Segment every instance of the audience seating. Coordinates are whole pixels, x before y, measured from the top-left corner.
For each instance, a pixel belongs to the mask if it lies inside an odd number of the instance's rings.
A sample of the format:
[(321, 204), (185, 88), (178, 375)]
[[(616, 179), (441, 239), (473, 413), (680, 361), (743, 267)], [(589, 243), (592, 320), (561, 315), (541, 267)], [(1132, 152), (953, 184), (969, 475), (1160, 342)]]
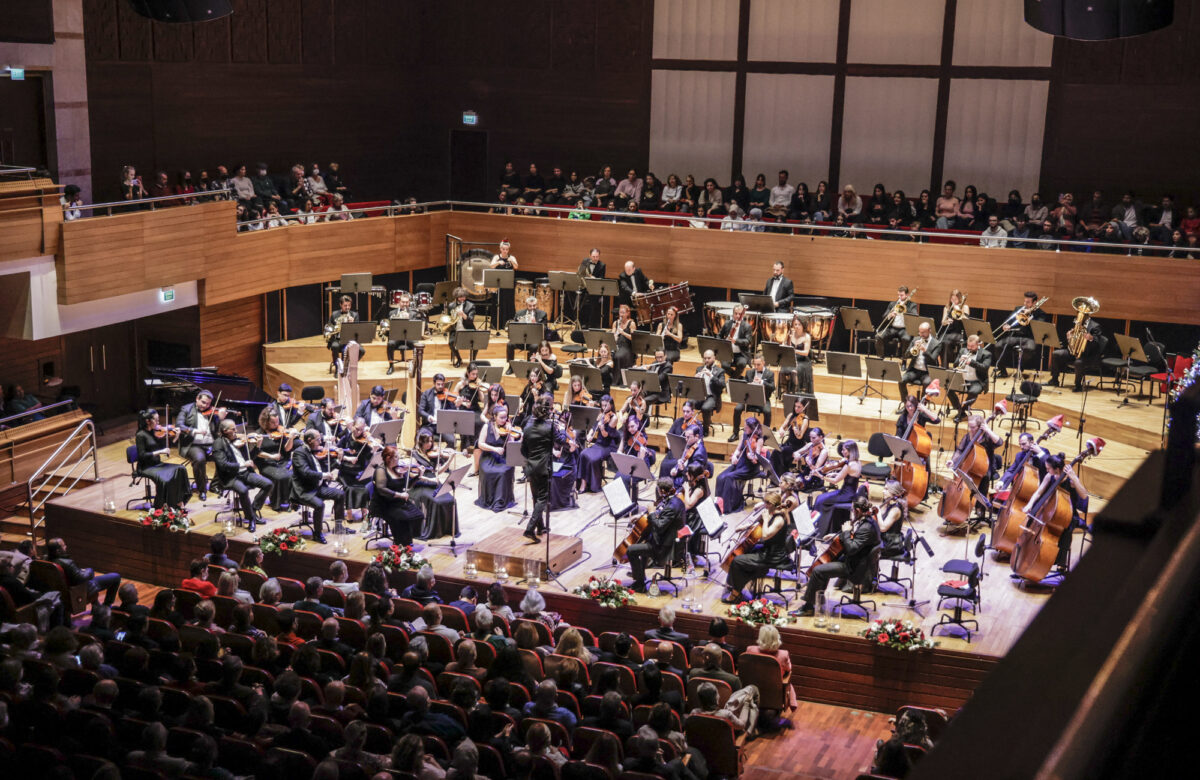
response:
[(782, 712), (788, 709), (788, 701), (787, 688), (791, 685), (790, 674), (784, 675), (782, 666), (776, 657), (760, 653), (743, 653), (739, 658), (739, 677), (745, 685), (754, 685), (760, 690), (760, 709), (765, 710), (773, 710)]
[(684, 733), (689, 745), (697, 749), (704, 757), (710, 772), (729, 777), (735, 777), (740, 774), (743, 764), (744, 756), (737, 743), (733, 726), (725, 720), (707, 715), (696, 714), (689, 716), (684, 726)]

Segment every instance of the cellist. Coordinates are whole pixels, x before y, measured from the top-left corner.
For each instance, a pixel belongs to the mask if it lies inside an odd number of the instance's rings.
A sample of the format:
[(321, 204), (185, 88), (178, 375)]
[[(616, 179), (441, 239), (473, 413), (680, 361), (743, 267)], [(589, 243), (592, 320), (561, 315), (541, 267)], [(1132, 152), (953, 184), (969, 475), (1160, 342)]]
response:
[(970, 416), (967, 421), (967, 430), (956, 445), (952, 463), (957, 463), (963, 459), (968, 448), (977, 444), (984, 448), (988, 463), (988, 469), (981, 479), (978, 487), (981, 494), (987, 495), (992, 477), (995, 469), (995, 452), (1002, 440), (1001, 436), (990, 427), (982, 415), (975, 414)]
[(1088, 491), (1083, 485), (1077, 473), (1061, 452), (1045, 458), (1044, 463), (1046, 472), (1037, 490), (1026, 503), (1022, 511), (1027, 515), (1042, 503), (1042, 496), (1056, 485), (1063, 487), (1069, 496), (1072, 509), (1072, 517), (1071, 522), (1059, 537), (1059, 554), (1054, 567), (1060, 572), (1065, 572), (1075, 526), (1087, 528), (1086, 520), (1089, 500)]
[(659, 479), (657, 483), (655, 508), (648, 514), (649, 525), (637, 543), (630, 545), (627, 552), (633, 578), (631, 590), (641, 593), (646, 593), (645, 569), (648, 562), (660, 562), (672, 553), (678, 530), (684, 519), (685, 512), (683, 502), (676, 496), (673, 482), (668, 479)]
[(763, 499), (766, 509), (760, 522), (762, 526), (759, 544), (753, 551), (735, 556), (729, 566), (726, 592), (722, 596), (722, 603), (735, 604), (745, 600), (743, 589), (747, 583), (773, 569), (789, 568), (791, 563), (788, 543), (790, 536), (786, 531), (790, 513), (785, 505), (780, 491), (772, 489), (765, 494)]
[[(836, 536), (841, 542), (841, 553), (837, 560), (815, 566), (811, 571), (801, 607), (790, 614), (802, 617), (813, 616), (816, 594), (825, 590), (830, 580), (836, 577), (843, 577), (853, 581), (860, 581), (865, 574), (863, 567), (868, 565), (871, 551), (880, 543), (880, 534), (876, 523), (875, 510), (866, 496), (860, 496), (854, 500), (854, 518), (851, 524)], [(836, 535), (830, 534), (822, 539), (826, 542), (833, 541)]]

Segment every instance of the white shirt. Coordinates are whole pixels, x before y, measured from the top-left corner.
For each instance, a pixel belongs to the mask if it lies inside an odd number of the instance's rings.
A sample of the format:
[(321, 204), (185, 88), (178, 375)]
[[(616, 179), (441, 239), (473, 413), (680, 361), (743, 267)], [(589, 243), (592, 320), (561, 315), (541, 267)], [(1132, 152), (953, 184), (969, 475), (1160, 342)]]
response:
[(979, 243), (981, 247), (988, 248), (1004, 248), (1006, 245), (1007, 232), (1001, 227), (997, 226), (995, 229), (989, 227), (982, 232), (981, 238)]
[[(896, 314), (893, 319), (891, 325), (892, 327), (896, 328), (905, 329), (905, 314)], [(905, 303), (908, 304), (907, 300)]]
[[(968, 364), (964, 370), (963, 375), (964, 381), (969, 382), (973, 382), (978, 381), (978, 376), (975, 367), (973, 363)], [(971, 353), (972, 357), (972, 362), (977, 354), (977, 353)]]
[(795, 192), (795, 187), (789, 184), (772, 186), (769, 204), (772, 207), (779, 206), (786, 207), (790, 205), (790, 201)]
[(777, 299), (777, 294), (780, 286), (783, 280), (782, 276), (778, 277), (773, 277), (770, 286), (769, 293), (773, 299)]
[(193, 435), (193, 442), (200, 444), (209, 444), (213, 443), (213, 439), (210, 426), (209, 417), (202, 414), (197, 409), (197, 423)]
[(240, 449), (235, 444), (231, 444), (231, 448), (238, 466), (239, 472), (247, 469), (249, 461), (243, 455)]

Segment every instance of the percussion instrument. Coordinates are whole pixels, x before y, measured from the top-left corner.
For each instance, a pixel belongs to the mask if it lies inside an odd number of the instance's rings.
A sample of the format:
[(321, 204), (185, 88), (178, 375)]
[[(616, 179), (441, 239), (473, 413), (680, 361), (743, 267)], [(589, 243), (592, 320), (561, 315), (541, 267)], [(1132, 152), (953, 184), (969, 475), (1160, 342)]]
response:
[(792, 323), (792, 314), (784, 312), (785, 313), (769, 313), (758, 315), (757, 329), (760, 342), (785, 343)]
[(534, 294), (538, 301), (538, 308), (546, 312), (549, 320), (554, 322), (558, 313), (558, 296), (556, 292), (551, 289), (548, 278), (539, 278), (537, 281)]
[(513, 302), (515, 311), (520, 312), (525, 310), (525, 302), (526, 298), (535, 295), (535, 285), (532, 280), (515, 280), (513, 291)]
[(477, 254), (469, 253), (460, 260), (459, 273), (459, 280), (462, 286), (468, 291), (468, 295), (471, 300), (478, 301), (486, 300), (490, 295), (489, 291), (483, 286), (483, 270), (490, 268), (490, 258)]
[[(733, 309), (737, 304), (730, 302), (709, 302), (704, 305), (704, 321), (709, 334), (714, 337), (719, 337), (722, 328), (726, 322), (732, 319)], [(746, 321), (750, 324), (752, 331), (757, 328), (758, 313), (746, 311), (744, 315)]]
[(825, 340), (831, 334), (835, 313), (832, 309), (815, 306), (795, 306), (792, 314), (799, 317), (804, 321), (806, 330), (812, 337), (814, 343)]
[(428, 311), (433, 305), (433, 295), (429, 292), (416, 292), (413, 297), (413, 303), (416, 308), (421, 311)]
[(648, 293), (634, 295), (633, 299), (635, 319), (640, 323), (658, 322), (664, 318), (668, 308), (674, 306), (680, 315), (694, 311), (694, 305), (688, 282), (684, 282), (660, 288)]
[(409, 293), (405, 290), (397, 289), (390, 292), (390, 305), (392, 308), (396, 308), (400, 306), (402, 297)]

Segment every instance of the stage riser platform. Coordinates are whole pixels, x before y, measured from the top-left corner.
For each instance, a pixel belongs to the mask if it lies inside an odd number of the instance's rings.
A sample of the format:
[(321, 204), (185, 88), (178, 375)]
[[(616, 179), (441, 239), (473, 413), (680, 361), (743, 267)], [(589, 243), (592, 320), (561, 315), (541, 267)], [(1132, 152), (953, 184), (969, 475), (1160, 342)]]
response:
[[(478, 571), (494, 574), (502, 568), (514, 580), (525, 578), (535, 571), (539, 579), (544, 582), (549, 579), (546, 563), (546, 540), (543, 535), (541, 544), (531, 544), (523, 535), (523, 527), (513, 527), (501, 530), (477, 542), (466, 551), (466, 562), (476, 566)], [(577, 537), (555, 534), (549, 534), (549, 572), (556, 574), (563, 571), (580, 560), (583, 553), (583, 541)]]

